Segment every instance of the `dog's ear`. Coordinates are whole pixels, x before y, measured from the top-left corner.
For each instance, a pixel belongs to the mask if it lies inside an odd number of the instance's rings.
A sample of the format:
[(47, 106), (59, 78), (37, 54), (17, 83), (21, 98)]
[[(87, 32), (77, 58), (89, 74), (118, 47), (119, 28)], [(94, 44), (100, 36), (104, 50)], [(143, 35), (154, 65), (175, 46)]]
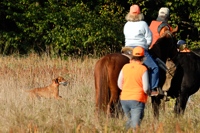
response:
[(60, 79), (56, 78), (55, 81), (55, 83), (59, 83), (58, 80)]
[(58, 82), (58, 78), (54, 79), (51, 81), (54, 82), (57, 84)]

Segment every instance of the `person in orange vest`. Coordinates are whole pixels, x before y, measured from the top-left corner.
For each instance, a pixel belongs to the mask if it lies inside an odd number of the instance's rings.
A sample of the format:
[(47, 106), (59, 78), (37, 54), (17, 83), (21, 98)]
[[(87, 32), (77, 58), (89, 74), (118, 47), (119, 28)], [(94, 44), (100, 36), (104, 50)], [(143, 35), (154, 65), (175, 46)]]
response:
[(127, 21), (124, 26), (123, 32), (125, 37), (125, 47), (130, 47), (135, 48), (133, 47), (139, 46), (145, 49), (145, 59), (144, 63), (149, 69), (149, 80), (150, 84), (151, 96), (156, 96), (160, 94), (158, 83), (159, 83), (159, 68), (158, 66), (152, 57), (149, 53), (148, 50), (152, 40), (152, 34), (147, 24), (144, 20), (144, 16), (143, 13), (140, 12), (140, 7), (137, 5), (135, 4), (131, 6), (130, 9), (129, 13), (127, 14), (125, 18)]
[(149, 27), (152, 33), (153, 38), (152, 39), (152, 40), (151, 44), (149, 48), (150, 50), (158, 39), (159, 38), (161, 37), (165, 30), (170, 30), (172, 33), (173, 29), (168, 23), (169, 15), (170, 10), (169, 12), (169, 9), (166, 7), (161, 7), (163, 8), (159, 8), (161, 9), (159, 10), (157, 19), (152, 21)]
[(186, 42), (183, 40), (179, 40), (177, 43), (177, 47), (179, 52), (191, 52), (187, 47)]
[(148, 94), (150, 93), (150, 88), (148, 72), (147, 66), (143, 65), (145, 49), (139, 46), (138, 46), (133, 49), (132, 54), (132, 58), (128, 64), (125, 64), (120, 72), (118, 79), (118, 87), (122, 90), (120, 96), (120, 100), (122, 107), (123, 110), (128, 120), (126, 123), (126, 129), (133, 128), (134, 131), (138, 127), (139, 127), (144, 115), (145, 104), (147, 101)]

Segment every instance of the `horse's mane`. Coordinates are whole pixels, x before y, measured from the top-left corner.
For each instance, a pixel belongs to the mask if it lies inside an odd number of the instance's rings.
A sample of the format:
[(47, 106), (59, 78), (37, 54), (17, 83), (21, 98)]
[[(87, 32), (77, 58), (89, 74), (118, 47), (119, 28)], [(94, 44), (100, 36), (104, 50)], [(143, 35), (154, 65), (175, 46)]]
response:
[(176, 45), (175, 43), (176, 41), (174, 37), (171, 32), (167, 31), (162, 35), (163, 36), (158, 39), (150, 50), (151, 55), (155, 58), (157, 58), (157, 57), (162, 59), (162, 60), (166, 61), (167, 57), (168, 57), (170, 56), (168, 55), (173, 56), (177, 53)]

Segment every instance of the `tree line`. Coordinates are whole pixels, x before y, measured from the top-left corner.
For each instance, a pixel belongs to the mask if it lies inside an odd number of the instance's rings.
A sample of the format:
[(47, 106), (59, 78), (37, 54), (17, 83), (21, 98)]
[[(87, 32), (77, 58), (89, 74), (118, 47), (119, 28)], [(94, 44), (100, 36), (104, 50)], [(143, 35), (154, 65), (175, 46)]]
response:
[(125, 23), (125, 16), (128, 12), (131, 5), (136, 4), (140, 5), (141, 9), (145, 17), (145, 21), (149, 24), (154, 19), (156, 19), (160, 7), (168, 7), (170, 10), (170, 24), (174, 27), (179, 24), (180, 29), (177, 35), (177, 38), (187, 40), (191, 48), (199, 47), (200, 43), (198, 42), (199, 38), (198, 33), (200, 29), (200, 4), (199, 0), (187, 0), (183, 1), (171, 0), (127, 0), (123, 1), (117, 0), (90, 0), (92, 1), (84, 0), (1, 0), (0, 5), (0, 54), (6, 55), (17, 54), (28, 54), (34, 52), (34, 53), (43, 54), (45, 53), (50, 56), (58, 56), (62, 57), (69, 56), (79, 56), (88, 55), (95, 56), (113, 52), (119, 52), (124, 43), (123, 27)]

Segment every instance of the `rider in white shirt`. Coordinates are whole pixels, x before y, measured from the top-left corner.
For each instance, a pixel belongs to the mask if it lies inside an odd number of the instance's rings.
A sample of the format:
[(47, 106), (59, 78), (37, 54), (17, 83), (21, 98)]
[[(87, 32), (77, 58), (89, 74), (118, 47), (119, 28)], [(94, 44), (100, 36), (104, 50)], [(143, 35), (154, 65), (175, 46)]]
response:
[(147, 24), (144, 20), (144, 16), (140, 11), (140, 7), (137, 5), (132, 5), (130, 8), (130, 12), (126, 15), (125, 19), (127, 20), (126, 24), (124, 26), (124, 30), (123, 30), (125, 37), (125, 46), (133, 47), (140, 46), (144, 48), (145, 50), (145, 57), (144, 64), (148, 67), (150, 83), (150, 87), (151, 91), (152, 91), (151, 96), (157, 96), (159, 93), (158, 89), (159, 77), (159, 68), (157, 64), (156, 64), (154, 60), (148, 52), (148, 50), (152, 40), (152, 34)]

